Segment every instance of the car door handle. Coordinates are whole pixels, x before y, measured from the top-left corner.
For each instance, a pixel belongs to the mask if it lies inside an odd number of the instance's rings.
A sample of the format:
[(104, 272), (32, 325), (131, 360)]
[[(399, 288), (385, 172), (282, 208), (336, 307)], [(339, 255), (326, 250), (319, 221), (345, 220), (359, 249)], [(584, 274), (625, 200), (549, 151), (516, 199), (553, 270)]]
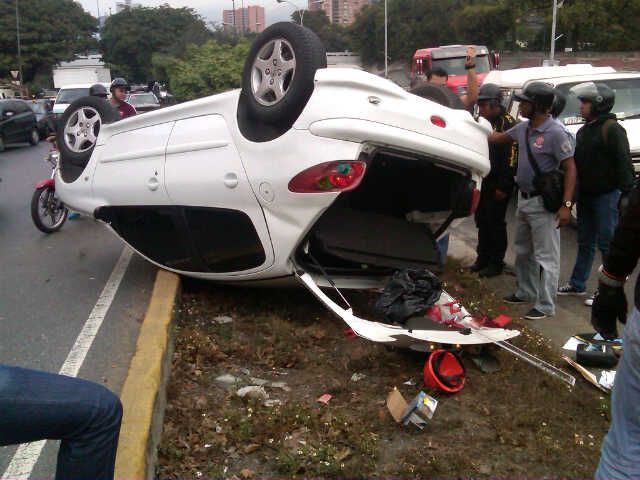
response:
[(152, 191), (156, 191), (157, 190), (159, 186), (159, 182), (157, 178), (155, 177), (151, 177), (147, 182), (147, 184), (148, 188)]

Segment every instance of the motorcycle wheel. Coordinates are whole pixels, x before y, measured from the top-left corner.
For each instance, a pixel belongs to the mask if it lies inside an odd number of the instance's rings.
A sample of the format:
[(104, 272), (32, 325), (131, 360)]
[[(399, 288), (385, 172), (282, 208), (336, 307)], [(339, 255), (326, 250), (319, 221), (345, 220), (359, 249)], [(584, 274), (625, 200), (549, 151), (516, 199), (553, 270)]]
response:
[(58, 231), (66, 221), (68, 214), (68, 210), (60, 200), (55, 197), (55, 189), (49, 186), (45, 186), (36, 189), (33, 194), (31, 204), (31, 213), (32, 219), (36, 227), (41, 231), (48, 234)]

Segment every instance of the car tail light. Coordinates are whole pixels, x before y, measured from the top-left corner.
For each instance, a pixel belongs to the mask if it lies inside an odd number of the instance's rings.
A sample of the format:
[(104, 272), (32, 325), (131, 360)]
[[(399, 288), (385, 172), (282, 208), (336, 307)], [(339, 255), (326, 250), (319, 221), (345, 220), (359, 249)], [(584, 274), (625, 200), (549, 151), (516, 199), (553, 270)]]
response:
[(472, 193), (471, 198), (469, 215), (473, 215), (475, 212), (478, 206), (480, 199), (480, 190), (476, 188), (475, 188)]
[(441, 128), (445, 128), (446, 127), (446, 123), (444, 119), (441, 117), (437, 116), (433, 115), (435, 116), (431, 116), (430, 120), (432, 124), (436, 126)]
[(290, 191), (297, 193), (316, 193), (346, 191), (356, 188), (360, 183), (362, 179), (367, 165), (361, 161), (333, 161), (316, 165), (299, 173), (289, 182), (288, 187)]

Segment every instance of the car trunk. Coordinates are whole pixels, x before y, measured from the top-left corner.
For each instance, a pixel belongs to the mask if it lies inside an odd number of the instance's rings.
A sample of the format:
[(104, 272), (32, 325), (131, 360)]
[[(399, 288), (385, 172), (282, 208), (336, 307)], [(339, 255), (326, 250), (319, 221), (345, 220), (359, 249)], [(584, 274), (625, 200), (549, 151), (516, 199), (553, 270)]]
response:
[(469, 215), (478, 192), (469, 172), (452, 167), (437, 159), (380, 149), (365, 156), (367, 169), (361, 184), (354, 190), (342, 193), (316, 222), (296, 252), (295, 263), (307, 271), (332, 275), (386, 275), (401, 268), (426, 268), (437, 272), (441, 270), (442, 260), (436, 241), (453, 219)]

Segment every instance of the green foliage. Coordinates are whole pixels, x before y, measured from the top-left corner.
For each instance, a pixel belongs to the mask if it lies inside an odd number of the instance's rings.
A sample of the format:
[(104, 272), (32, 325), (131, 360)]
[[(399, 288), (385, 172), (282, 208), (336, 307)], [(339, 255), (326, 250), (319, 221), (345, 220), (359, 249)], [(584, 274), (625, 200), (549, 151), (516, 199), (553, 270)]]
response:
[(183, 55), (176, 57), (165, 54), (153, 54), (153, 68), (159, 78), (166, 78), (173, 94), (181, 101), (194, 99), (209, 95), (240, 86), (242, 69), (249, 47), (249, 43), (241, 39), (234, 46), (211, 40), (199, 46), (189, 45)]
[[(24, 82), (31, 82), (36, 75), (50, 75), (52, 66), (60, 61), (71, 60), (75, 54), (84, 53), (96, 47), (97, 43), (92, 36), (97, 31), (97, 20), (82, 9), (80, 4), (72, 0), (24, 0), (19, 3), (20, 32)], [(1, 0), (0, 5), (0, 78), (9, 76), (10, 70), (18, 70), (16, 23), (16, 0)]]
[(101, 45), (105, 60), (112, 68), (112, 74), (124, 76), (131, 82), (146, 82), (152, 78), (152, 54), (181, 55), (190, 44), (200, 45), (212, 38), (212, 34), (207, 28), (202, 18), (189, 8), (172, 8), (166, 5), (155, 8), (145, 8), (139, 7), (124, 10), (116, 14), (109, 16), (102, 33)]
[[(323, 43), (327, 51), (345, 51), (351, 49), (351, 39), (348, 30), (344, 27), (340, 25), (330, 23), (329, 19), (323, 11), (304, 11), (303, 22), (304, 26), (312, 30), (320, 39)], [(300, 23), (300, 15), (298, 10), (291, 15), (292, 20), (296, 23)]]

